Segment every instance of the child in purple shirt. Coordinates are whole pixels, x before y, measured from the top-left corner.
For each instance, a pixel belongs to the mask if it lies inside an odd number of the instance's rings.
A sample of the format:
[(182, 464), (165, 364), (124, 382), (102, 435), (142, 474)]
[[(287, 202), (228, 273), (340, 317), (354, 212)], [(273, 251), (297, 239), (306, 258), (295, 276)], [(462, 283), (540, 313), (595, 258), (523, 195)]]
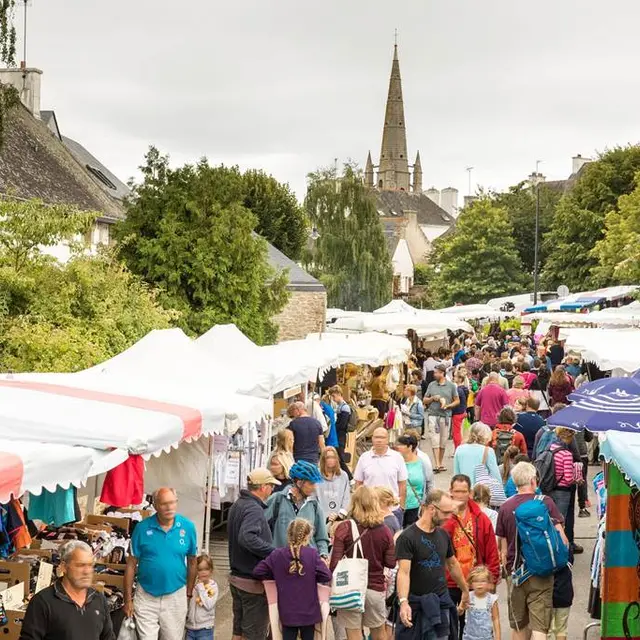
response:
[(287, 530), (287, 538), (288, 546), (274, 550), (267, 558), (259, 562), (254, 571), (254, 577), (261, 580), (275, 580), (278, 594), (278, 611), (282, 626), (283, 640), (296, 640), (299, 632), (302, 640), (313, 640), (315, 624), (321, 622), (322, 618), (316, 584), (331, 582), (332, 574), (316, 549), (309, 546), (313, 528), (308, 521), (299, 518), (292, 521)]

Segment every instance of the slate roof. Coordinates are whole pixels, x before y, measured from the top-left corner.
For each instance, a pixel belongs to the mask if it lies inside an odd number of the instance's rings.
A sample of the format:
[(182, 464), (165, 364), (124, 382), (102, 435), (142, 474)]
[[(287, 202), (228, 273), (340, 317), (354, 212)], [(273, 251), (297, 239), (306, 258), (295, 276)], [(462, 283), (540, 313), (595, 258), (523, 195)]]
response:
[(101, 220), (114, 222), (124, 217), (125, 211), (120, 201), (107, 195), (95, 182), (67, 148), (51, 131), (44, 122), (33, 117), (24, 106), (18, 105), (7, 118), (4, 144), (0, 150), (0, 192), (27, 199), (38, 198), (47, 203), (75, 205), (82, 210), (99, 212)]
[(423, 193), (414, 193), (397, 190), (397, 191), (374, 190), (378, 210), (383, 216), (396, 217), (402, 216), (404, 211), (416, 211), (417, 215), (417, 221), (419, 225), (444, 225), (453, 226), (455, 223), (455, 219)]
[(324, 285), (319, 281), (302, 269), (299, 265), (289, 258), (275, 247), (268, 242), (268, 258), (270, 265), (278, 271), (288, 270), (289, 283), (287, 289), (294, 291), (321, 292), (325, 291)]
[[(122, 201), (131, 194), (131, 189), (117, 177), (103, 164), (84, 147), (79, 143), (65, 136), (62, 136), (62, 141), (80, 164), (85, 167), (91, 167), (92, 171), (90, 169), (91, 176), (98, 186), (104, 190), (108, 195)], [(99, 176), (100, 172), (108, 181), (102, 180)]]
[(381, 221), (390, 258), (394, 255), (401, 237), (396, 232), (396, 221), (382, 218)]

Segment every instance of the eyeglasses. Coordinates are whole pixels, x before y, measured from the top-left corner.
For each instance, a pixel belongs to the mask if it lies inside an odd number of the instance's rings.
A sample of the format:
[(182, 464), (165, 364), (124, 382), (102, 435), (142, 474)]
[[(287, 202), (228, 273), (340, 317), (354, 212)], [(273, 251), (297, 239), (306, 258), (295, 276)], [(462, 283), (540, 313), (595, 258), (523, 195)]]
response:
[(443, 514), (447, 516), (450, 516), (454, 514), (456, 512), (453, 510), (445, 510), (441, 509), (438, 505), (434, 504), (431, 505), (435, 508), (435, 509), (439, 511)]

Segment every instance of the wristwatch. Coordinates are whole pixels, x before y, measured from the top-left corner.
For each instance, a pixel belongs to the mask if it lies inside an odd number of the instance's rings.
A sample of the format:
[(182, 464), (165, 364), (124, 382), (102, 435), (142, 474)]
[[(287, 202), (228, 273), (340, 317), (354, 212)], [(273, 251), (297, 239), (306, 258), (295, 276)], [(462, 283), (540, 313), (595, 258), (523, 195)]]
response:
[(398, 601), (400, 605), (401, 605), (406, 602), (408, 602), (408, 598), (404, 597), (401, 598), (400, 597)]

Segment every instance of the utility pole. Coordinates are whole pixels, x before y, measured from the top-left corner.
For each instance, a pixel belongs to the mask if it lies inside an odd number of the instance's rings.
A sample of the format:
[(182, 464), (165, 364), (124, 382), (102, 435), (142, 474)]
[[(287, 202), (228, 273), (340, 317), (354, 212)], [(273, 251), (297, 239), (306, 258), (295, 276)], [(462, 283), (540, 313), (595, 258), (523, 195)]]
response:
[(536, 164), (535, 178), (536, 200), (535, 227), (534, 250), (534, 306), (536, 306), (538, 302), (539, 278), (539, 236), (540, 214), (540, 183), (539, 166), (542, 161), (537, 159)]

